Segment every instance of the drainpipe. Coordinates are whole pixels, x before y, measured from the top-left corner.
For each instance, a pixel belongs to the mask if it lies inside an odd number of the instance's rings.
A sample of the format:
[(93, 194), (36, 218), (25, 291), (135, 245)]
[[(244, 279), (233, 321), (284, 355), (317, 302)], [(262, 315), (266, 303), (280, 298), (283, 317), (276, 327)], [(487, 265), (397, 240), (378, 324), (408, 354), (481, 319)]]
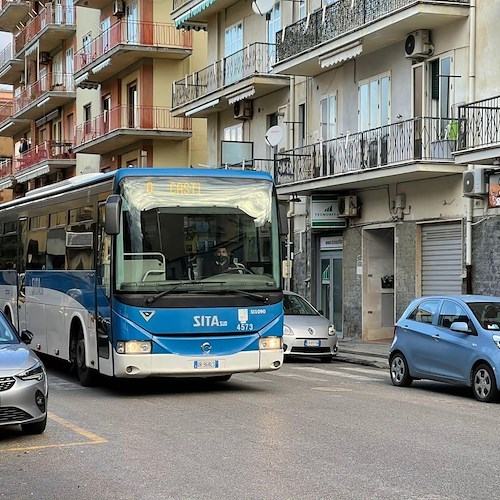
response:
[[(469, 31), (469, 73), (468, 90), (469, 102), (475, 102), (475, 69), (476, 63), (475, 59), (476, 41), (476, 0), (470, 0)], [(472, 226), (473, 202), (473, 198), (467, 198), (466, 207), (466, 293), (469, 294), (473, 293), (472, 286)], [(474, 169), (473, 165), (469, 163), (468, 168), (470, 170)]]
[(292, 263), (291, 256), (291, 248), (292, 228), (292, 219), (295, 214), (294, 212), (295, 204), (293, 201), (289, 201), (289, 209), (287, 213), (287, 257), (286, 255), (287, 261), (287, 275), (285, 281), (285, 290), (291, 291), (291, 274), (292, 272), (291, 267)]

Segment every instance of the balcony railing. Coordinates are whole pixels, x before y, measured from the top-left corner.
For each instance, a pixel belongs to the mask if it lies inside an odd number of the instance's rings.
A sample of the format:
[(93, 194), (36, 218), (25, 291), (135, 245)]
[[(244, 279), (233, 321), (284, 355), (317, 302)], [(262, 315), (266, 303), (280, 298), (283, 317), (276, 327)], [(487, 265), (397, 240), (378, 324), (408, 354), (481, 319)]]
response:
[(361, 132), (350, 134), (330, 140), (308, 145), (278, 154), (275, 161), (274, 173), (277, 184), (281, 184), (355, 172), (361, 172), (374, 168), (398, 165), (421, 161), (453, 162), (452, 152), (456, 149), (456, 140), (452, 138), (458, 120), (421, 117)]
[(192, 129), (192, 118), (172, 117), (170, 108), (138, 106), (133, 107), (125, 106), (119, 106), (96, 117), (91, 121), (81, 124), (76, 127), (75, 141), (77, 146), (100, 138), (111, 132), (124, 129), (137, 130), (174, 131), (178, 132), (189, 131)]
[(7, 102), (7, 103), (0, 107), (0, 123), (1, 123), (6, 120), (12, 118), (13, 110), (13, 103), (11, 102)]
[(20, 155), (11, 160), (7, 160), (0, 164), (0, 178), (4, 178), (16, 174), (33, 166), (39, 163), (50, 160), (72, 159), (76, 159), (76, 154), (72, 152), (73, 144), (67, 142), (45, 141), (43, 144), (37, 145)]
[(239, 51), (214, 63), (207, 67), (191, 75), (186, 75), (184, 79), (178, 81), (173, 84), (173, 106), (177, 107), (209, 94), (228, 85), (236, 83), (253, 75), (260, 74), (269, 74), (275, 59), (275, 44), (254, 43)]
[(135, 45), (143, 45), (168, 48), (169, 47), (189, 49), (192, 48), (192, 33), (189, 31), (179, 30), (172, 24), (167, 24), (127, 20), (123, 22), (117, 22), (77, 52), (74, 57), (75, 61), (75, 72), (80, 71), (84, 67), (113, 48), (120, 44)]
[(75, 19), (75, 9), (72, 3), (58, 4), (54, 5), (50, 3), (46, 4), (37, 16), (30, 20), (26, 26), (15, 38), (15, 49), (16, 55), (28, 43), (34, 38), (47, 26), (52, 24), (59, 26), (74, 26), (76, 22)]
[(309, 18), (303, 19), (285, 28), (285, 35), (282, 39), (282, 30), (276, 34), (277, 52), (277, 63), (311, 49), (323, 43), (333, 40), (353, 31), (358, 30), (364, 26), (393, 14), (397, 11), (414, 5), (426, 3), (433, 4), (469, 4), (471, 0), (354, 0), (339, 0), (325, 8), (312, 13)]
[(19, 112), (28, 106), (34, 101), (40, 97), (43, 93), (52, 91), (55, 92), (70, 92), (74, 91), (74, 85), (73, 74), (57, 73), (47, 73), (36, 82), (32, 84), (14, 99), (14, 106), (13, 110), (14, 114)]
[(13, 48), (12, 44), (8, 44), (0, 53), (0, 68), (1, 68), (9, 61), (13, 59)]
[(459, 115), (461, 124), (459, 133), (458, 150), (467, 150), (486, 147), (500, 144), (500, 96), (498, 96), (463, 105), (459, 107)]

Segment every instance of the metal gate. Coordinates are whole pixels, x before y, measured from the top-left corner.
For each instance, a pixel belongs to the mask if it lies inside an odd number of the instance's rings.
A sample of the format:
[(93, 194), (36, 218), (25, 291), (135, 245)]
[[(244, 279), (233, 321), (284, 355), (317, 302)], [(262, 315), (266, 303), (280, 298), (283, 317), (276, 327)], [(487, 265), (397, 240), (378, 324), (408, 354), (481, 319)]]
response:
[(463, 236), (461, 223), (445, 223), (443, 224), (428, 224), (422, 226), (422, 295), (458, 295), (462, 293), (462, 246)]

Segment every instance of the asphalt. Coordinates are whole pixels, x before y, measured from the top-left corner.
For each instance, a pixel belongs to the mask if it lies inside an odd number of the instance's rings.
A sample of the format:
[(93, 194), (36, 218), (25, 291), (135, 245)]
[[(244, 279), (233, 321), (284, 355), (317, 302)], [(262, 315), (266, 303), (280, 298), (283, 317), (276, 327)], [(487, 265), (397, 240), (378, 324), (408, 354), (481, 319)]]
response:
[(383, 369), (389, 369), (388, 359), (389, 343), (371, 342), (366, 342), (347, 339), (340, 339), (338, 343), (339, 351), (336, 357), (339, 361), (373, 367)]

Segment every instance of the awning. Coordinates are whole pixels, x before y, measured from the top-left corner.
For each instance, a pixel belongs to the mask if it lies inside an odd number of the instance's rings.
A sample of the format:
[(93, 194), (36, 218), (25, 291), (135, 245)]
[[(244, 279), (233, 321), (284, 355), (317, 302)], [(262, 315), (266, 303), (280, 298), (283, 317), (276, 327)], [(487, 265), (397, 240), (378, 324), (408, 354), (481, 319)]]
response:
[(255, 89), (252, 85), (252, 87), (247, 87), (244, 89), (235, 94), (228, 96), (228, 102), (231, 106), (232, 105), (237, 102), (243, 100), (252, 96), (255, 94)]
[(203, 0), (198, 3), (193, 7), (180, 16), (179, 18), (175, 19), (175, 24), (176, 28), (182, 28), (183, 22), (198, 14), (213, 4), (217, 0)]
[(41, 176), (50, 172), (50, 169), (48, 165), (45, 165), (38, 168), (31, 170), (26, 171), (16, 175), (15, 174), (15, 178), (18, 183), (27, 181)]
[(91, 70), (93, 74), (97, 73), (111, 64), (111, 59), (109, 58), (97, 65)]
[(74, 83), (75, 86), (78, 86), (83, 82), (89, 79), (89, 72), (87, 72), (77, 77), (79, 78), (75, 78)]
[(25, 56), (27, 56), (31, 55), (31, 54), (39, 49), (39, 41), (38, 41), (31, 46), (25, 50)]
[(0, 180), (0, 190), (7, 189), (13, 186), (13, 181), (12, 177), (10, 177), (5, 179)]
[(354, 58), (362, 53), (362, 42), (357, 42), (347, 46), (329, 53), (320, 57), (319, 62), (321, 68), (333, 67), (339, 65), (344, 62)]

